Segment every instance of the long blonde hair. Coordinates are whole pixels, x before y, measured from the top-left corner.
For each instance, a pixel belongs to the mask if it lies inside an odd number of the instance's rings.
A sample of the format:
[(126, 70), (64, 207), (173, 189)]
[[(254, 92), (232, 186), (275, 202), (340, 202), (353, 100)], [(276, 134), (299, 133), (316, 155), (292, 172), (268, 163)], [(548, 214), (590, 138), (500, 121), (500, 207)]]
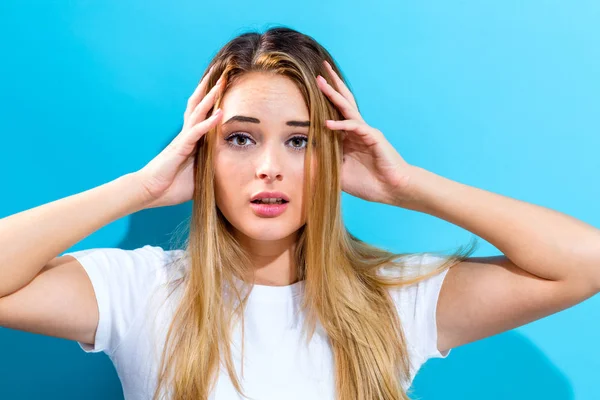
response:
[[(320, 91), (315, 82), (318, 73), (334, 83), (321, 61), (327, 60), (342, 79), (342, 75), (330, 54), (311, 37), (285, 27), (275, 27), (263, 33), (245, 33), (228, 42), (216, 55), (208, 67), (215, 66), (208, 81), (211, 88), (222, 73), (226, 76), (226, 91), (245, 73), (258, 71), (280, 74), (292, 80), (302, 93), (310, 115), (308, 146), (305, 157), (305, 177), (311, 177), (311, 158), (316, 156), (315, 180), (304, 179), (304, 193), (306, 222), (300, 229), (294, 256), (298, 279), (306, 281), (301, 305), (305, 318), (303, 329), (307, 344), (312, 338), (318, 322), (330, 339), (335, 366), (335, 386), (337, 399), (371, 400), (375, 399), (404, 400), (409, 398), (402, 388), (401, 381), (409, 382), (410, 368), (405, 337), (397, 311), (388, 292), (390, 288), (411, 285), (428, 278), (466, 259), (476, 249), (473, 245), (462, 248), (425, 274), (406, 276), (403, 258), (409, 253), (393, 253), (367, 244), (350, 233), (343, 223), (341, 209), (341, 178), (342, 138), (325, 131), (324, 119), (343, 119), (341, 113)], [(215, 200), (213, 149), (216, 137), (214, 128), (199, 140), (195, 161), (195, 187), (192, 213), (185, 251), (188, 271), (174, 286), (185, 285), (166, 337), (154, 399), (158, 400), (162, 390), (169, 389), (173, 400), (207, 399), (214, 386), (222, 359), (237, 392), (246, 397), (235, 370), (230, 349), (232, 322), (241, 320), (243, 333), (243, 313), (253, 284), (244, 284), (245, 290), (239, 290), (236, 279), (252, 275), (249, 255), (232, 234), (232, 227), (217, 207)], [(393, 277), (380, 275), (380, 267), (395, 268), (400, 273)]]

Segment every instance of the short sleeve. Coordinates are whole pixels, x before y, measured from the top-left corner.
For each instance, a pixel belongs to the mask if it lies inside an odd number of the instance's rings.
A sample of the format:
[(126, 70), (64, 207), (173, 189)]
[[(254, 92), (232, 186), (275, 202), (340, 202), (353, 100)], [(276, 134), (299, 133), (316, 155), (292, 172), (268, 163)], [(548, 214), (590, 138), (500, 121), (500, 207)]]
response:
[[(440, 291), (448, 270), (448, 268), (431, 277), (410, 286), (406, 286), (398, 289), (392, 289), (392, 296), (399, 310), (403, 327), (408, 337), (408, 341), (424, 361), (431, 358), (445, 358), (449, 355), (451, 350), (441, 353), (437, 346), (438, 333), (437, 326), (437, 307)], [(439, 266), (447, 258), (431, 254), (408, 256), (405, 261), (407, 266), (414, 267), (421, 274), (431, 271), (435, 266)]]
[(160, 247), (146, 246), (133, 250), (127, 250), (116, 248), (99, 248), (63, 253), (76, 258), (84, 268), (92, 284), (97, 301), (99, 313), (99, 320), (93, 345), (81, 342), (77, 342), (86, 353), (104, 352), (109, 355), (113, 353), (128, 332), (134, 320), (146, 304), (152, 291), (161, 281), (161, 267), (165, 264), (167, 253)]

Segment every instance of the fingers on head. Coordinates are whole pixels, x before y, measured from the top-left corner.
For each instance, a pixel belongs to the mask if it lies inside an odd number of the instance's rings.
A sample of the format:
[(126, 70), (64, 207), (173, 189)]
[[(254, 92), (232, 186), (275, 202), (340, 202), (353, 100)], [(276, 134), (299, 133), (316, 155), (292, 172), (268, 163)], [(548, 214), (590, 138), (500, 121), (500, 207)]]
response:
[(189, 115), (204, 96), (206, 92), (206, 87), (207, 89), (209, 78), (210, 80), (211, 73), (214, 68), (214, 65), (210, 68), (197, 86), (192, 94), (187, 101), (187, 105), (186, 114)]
[(326, 65), (326, 68), (334, 83), (333, 87), (338, 91), (350, 102), (356, 107), (356, 103), (354, 97), (349, 89), (339, 75), (335, 71), (329, 62), (325, 60), (324, 64)]
[[(225, 72), (224, 70), (219, 79), (221, 81), (219, 85), (216, 84), (207, 92), (208, 85), (211, 77), (214, 66), (212, 66), (203, 78), (192, 95), (190, 97), (187, 102), (187, 106), (184, 115), (184, 119), (189, 118), (195, 111), (202, 102), (207, 96), (212, 95), (214, 91), (219, 89), (223, 87), (223, 77)], [(217, 97), (213, 97), (213, 100)]]
[(206, 133), (211, 129), (215, 127), (219, 122), (223, 113), (218, 109), (213, 115), (191, 127), (189, 130), (188, 137), (187, 139), (191, 142), (195, 143), (197, 141)]
[(206, 118), (206, 115), (212, 106), (213, 107), (222, 87), (222, 81), (221, 84), (213, 86), (209, 92), (204, 97), (195, 108), (190, 116), (190, 122), (193, 124), (201, 120)]

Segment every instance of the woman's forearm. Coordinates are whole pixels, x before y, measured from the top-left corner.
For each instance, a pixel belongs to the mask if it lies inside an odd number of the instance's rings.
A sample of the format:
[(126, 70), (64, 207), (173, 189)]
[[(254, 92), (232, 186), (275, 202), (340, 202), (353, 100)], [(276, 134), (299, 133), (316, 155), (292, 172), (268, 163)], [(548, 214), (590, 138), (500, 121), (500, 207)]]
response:
[(543, 278), (553, 280), (563, 280), (572, 277), (576, 279), (587, 279), (600, 285), (600, 230), (590, 225), (565, 214), (546, 208), (453, 181), (416, 166), (410, 182), (411, 204), (396, 204), (402, 207), (430, 214), (462, 227), (491, 243), (516, 265), (530, 273)]
[(48, 262), (94, 232), (113, 221), (144, 208), (145, 201), (144, 194), (137, 182), (135, 174), (127, 174), (112, 181), (86, 191), (73, 195), (0, 219), (0, 297), (10, 294), (28, 284)]

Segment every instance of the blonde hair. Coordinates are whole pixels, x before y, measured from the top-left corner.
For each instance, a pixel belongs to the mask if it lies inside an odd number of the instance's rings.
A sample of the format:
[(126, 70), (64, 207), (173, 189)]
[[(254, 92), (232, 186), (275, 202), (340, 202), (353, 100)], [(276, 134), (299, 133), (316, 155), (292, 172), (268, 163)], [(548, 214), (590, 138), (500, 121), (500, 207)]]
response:
[[(473, 245), (462, 248), (425, 274), (407, 275), (405, 256), (426, 253), (394, 253), (367, 244), (350, 233), (343, 223), (341, 209), (341, 180), (342, 138), (325, 131), (324, 119), (344, 119), (339, 111), (320, 91), (315, 82), (318, 73), (334, 83), (321, 61), (327, 60), (342, 79), (342, 75), (329, 53), (311, 37), (285, 27), (274, 27), (262, 34), (254, 32), (245, 33), (228, 42), (216, 55), (208, 67), (215, 66), (208, 81), (211, 88), (222, 73), (226, 76), (226, 91), (243, 75), (250, 72), (266, 72), (282, 75), (292, 80), (302, 93), (310, 115), (308, 146), (305, 157), (305, 177), (311, 176), (311, 159), (316, 156), (315, 180), (304, 179), (305, 208), (306, 222), (299, 230), (294, 256), (298, 279), (305, 281), (301, 307), (305, 317), (303, 333), (309, 343), (319, 322), (329, 338), (333, 353), (337, 399), (369, 400), (376, 399), (396, 400), (409, 398), (402, 388), (401, 381), (410, 381), (410, 364), (402, 324), (387, 289), (411, 285), (428, 278), (466, 259), (476, 249)], [(215, 385), (221, 358), (237, 391), (246, 397), (235, 370), (230, 349), (232, 323), (241, 320), (243, 337), (243, 313), (253, 284), (244, 284), (240, 291), (236, 279), (253, 275), (249, 255), (232, 234), (232, 227), (217, 207), (215, 200), (213, 153), (216, 128), (199, 140), (195, 162), (195, 185), (192, 214), (185, 246), (187, 273), (175, 282), (173, 288), (183, 284), (183, 292), (166, 337), (154, 399), (158, 400), (162, 390), (169, 389), (173, 400), (207, 399)], [(382, 276), (381, 267), (398, 271), (397, 276)]]

